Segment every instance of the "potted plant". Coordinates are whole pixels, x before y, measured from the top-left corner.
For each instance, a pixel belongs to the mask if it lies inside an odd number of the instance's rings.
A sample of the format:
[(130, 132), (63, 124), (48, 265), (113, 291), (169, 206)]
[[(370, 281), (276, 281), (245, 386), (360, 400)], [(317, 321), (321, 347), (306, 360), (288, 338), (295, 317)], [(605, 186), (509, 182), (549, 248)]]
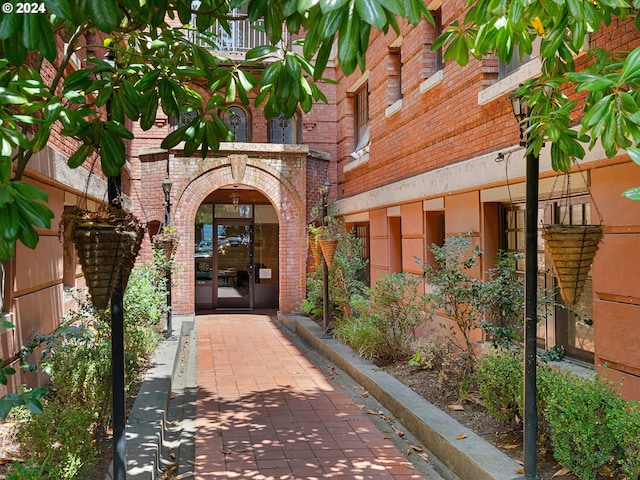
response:
[(319, 230), (317, 240), (326, 263), (330, 268), (333, 264), (333, 260), (337, 249), (338, 241), (341, 231), (341, 227), (338, 218), (332, 215), (327, 215), (322, 226), (316, 228)]
[(153, 238), (153, 246), (157, 249), (162, 251), (167, 261), (170, 261), (171, 258), (175, 253), (179, 244), (179, 235), (176, 228), (173, 227), (163, 226), (161, 232), (157, 233)]
[(577, 303), (582, 293), (592, 263), (603, 235), (603, 229), (601, 225), (577, 225), (549, 224), (543, 226), (542, 237), (545, 243), (545, 250), (552, 261), (552, 269), (556, 276), (559, 292), (565, 304), (571, 307)]
[(309, 246), (310, 250), (313, 256), (315, 265), (318, 266), (322, 263), (322, 256), (320, 248), (319, 240), (321, 232), (321, 227), (316, 226), (316, 225), (312, 223), (307, 226), (309, 237), (308, 235)]
[(101, 310), (107, 309), (120, 274), (122, 275), (124, 289), (139, 250), (144, 231), (141, 223), (132, 213), (112, 207), (102, 207), (96, 211), (90, 211), (77, 206), (64, 212), (61, 219), (59, 234), (64, 246), (65, 256), (69, 257), (69, 247), (73, 242), (86, 280), (87, 286), (95, 308)]

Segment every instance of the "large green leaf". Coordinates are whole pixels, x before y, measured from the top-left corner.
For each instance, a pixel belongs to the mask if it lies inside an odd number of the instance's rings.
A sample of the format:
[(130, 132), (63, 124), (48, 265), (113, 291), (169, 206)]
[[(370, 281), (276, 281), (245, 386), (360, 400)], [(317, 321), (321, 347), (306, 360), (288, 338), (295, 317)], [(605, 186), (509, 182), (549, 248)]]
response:
[(110, 33), (114, 31), (118, 26), (122, 18), (122, 13), (118, 7), (116, 0), (88, 0), (88, 9), (97, 28), (103, 32)]
[(381, 30), (387, 25), (386, 15), (382, 5), (376, 0), (355, 0), (356, 10), (363, 21), (378, 28), (377, 29)]
[(121, 170), (125, 163), (125, 148), (122, 139), (118, 136), (114, 135), (107, 130), (105, 130), (101, 142), (100, 157), (102, 170), (105, 175), (109, 177), (115, 177), (119, 175)]
[(59, 18), (67, 19), (71, 19), (71, 7), (68, 0), (44, 0), (45, 5), (47, 10), (48, 11), (54, 14)]

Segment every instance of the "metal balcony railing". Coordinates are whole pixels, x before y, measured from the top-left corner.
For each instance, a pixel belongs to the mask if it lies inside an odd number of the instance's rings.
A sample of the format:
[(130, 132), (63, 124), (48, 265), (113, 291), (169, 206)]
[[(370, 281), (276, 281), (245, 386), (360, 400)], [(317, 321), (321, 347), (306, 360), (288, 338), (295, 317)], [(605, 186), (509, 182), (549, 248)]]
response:
[(266, 45), (270, 44), (265, 32), (261, 28), (263, 21), (253, 22), (245, 19), (229, 20), (230, 32), (225, 31), (217, 20), (209, 29), (206, 34), (195, 33), (194, 42), (215, 54), (226, 56), (235, 59), (243, 59), (247, 51), (257, 46)]

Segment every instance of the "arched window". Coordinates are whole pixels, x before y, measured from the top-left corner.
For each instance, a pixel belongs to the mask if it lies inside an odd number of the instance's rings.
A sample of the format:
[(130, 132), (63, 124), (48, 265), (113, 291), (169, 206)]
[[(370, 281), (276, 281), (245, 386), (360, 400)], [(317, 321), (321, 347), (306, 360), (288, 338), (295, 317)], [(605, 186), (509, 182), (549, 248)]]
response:
[(269, 121), (268, 129), (269, 129), (269, 143), (292, 144), (296, 144), (301, 143), (300, 126), (300, 118), (298, 114), (296, 114), (291, 118), (286, 119), (282, 113), (279, 116)]
[(236, 142), (250, 142), (251, 140), (250, 122), (248, 116), (247, 111), (241, 107), (236, 105), (232, 105), (228, 107), (228, 111), (224, 111), (222, 114), (222, 119), (229, 129), (234, 135)]

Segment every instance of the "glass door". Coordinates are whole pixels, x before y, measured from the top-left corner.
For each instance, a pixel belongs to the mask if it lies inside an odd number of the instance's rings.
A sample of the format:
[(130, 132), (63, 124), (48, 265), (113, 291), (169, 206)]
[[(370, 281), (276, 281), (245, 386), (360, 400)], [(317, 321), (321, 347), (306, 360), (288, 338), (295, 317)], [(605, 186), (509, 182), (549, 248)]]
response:
[(253, 224), (245, 222), (222, 219), (217, 219), (215, 225), (215, 245), (217, 245), (214, 256), (214, 302), (217, 308), (253, 308), (252, 302), (253, 296)]

